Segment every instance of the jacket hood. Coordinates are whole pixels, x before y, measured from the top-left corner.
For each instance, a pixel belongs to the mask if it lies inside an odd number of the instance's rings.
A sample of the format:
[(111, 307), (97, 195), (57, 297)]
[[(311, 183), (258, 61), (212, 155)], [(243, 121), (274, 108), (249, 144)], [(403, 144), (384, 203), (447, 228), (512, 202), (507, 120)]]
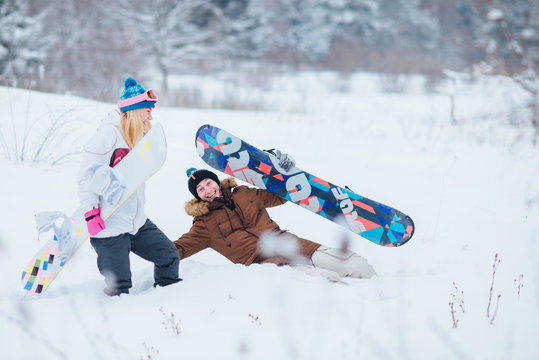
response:
[[(210, 211), (210, 205), (211, 203), (194, 198), (187, 202), (185, 206), (185, 210), (187, 214), (194, 217), (207, 215)], [(220, 181), (221, 191), (225, 194), (230, 193), (232, 189), (238, 186), (234, 178), (230, 177)]]
[(106, 117), (101, 120), (95, 135), (84, 147), (84, 151), (88, 153), (102, 155), (111, 155), (113, 150), (117, 148), (127, 148), (128, 146), (123, 138), (121, 128), (121, 117), (118, 109), (113, 109), (108, 113)]
[(119, 109), (115, 108), (116, 109), (113, 109), (108, 113), (106, 117), (101, 120), (100, 126), (112, 125), (118, 128), (119, 128), (121, 127), (120, 123), (120, 119), (121, 115)]

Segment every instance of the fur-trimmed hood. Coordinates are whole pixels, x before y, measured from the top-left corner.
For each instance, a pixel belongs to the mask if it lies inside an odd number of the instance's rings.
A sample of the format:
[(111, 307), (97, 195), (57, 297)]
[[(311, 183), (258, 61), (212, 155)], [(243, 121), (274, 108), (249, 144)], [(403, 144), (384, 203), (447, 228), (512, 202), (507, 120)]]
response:
[[(187, 202), (185, 206), (185, 210), (187, 214), (194, 217), (207, 215), (210, 211), (210, 205), (211, 203), (194, 198)], [(227, 192), (229, 194), (232, 190), (234, 188), (238, 186), (234, 178), (230, 177), (220, 181), (221, 188), (221, 192), (226, 196)]]
[[(234, 263), (248, 265), (254, 262), (259, 263), (269, 261), (283, 263), (283, 259), (277, 259), (261, 254), (258, 244), (261, 234), (270, 233), (277, 236), (285, 233), (270, 217), (266, 209), (284, 204), (286, 200), (266, 190), (242, 185), (237, 185), (235, 180), (229, 178), (220, 182), (223, 199), (216, 199), (211, 202), (207, 202), (194, 199), (188, 202), (185, 207), (187, 213), (194, 217), (191, 229), (174, 242), (182, 260), (205, 249), (210, 248), (221, 254)], [(304, 239), (298, 239), (302, 254), (308, 259), (320, 245)]]

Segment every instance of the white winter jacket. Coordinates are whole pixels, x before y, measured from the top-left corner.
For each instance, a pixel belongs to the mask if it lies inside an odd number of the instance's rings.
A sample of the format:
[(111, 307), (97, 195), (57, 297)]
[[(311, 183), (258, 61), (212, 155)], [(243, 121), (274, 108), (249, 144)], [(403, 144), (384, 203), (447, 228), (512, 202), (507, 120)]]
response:
[[(85, 213), (95, 207), (99, 207), (105, 201), (101, 195), (96, 193), (90, 189), (90, 184), (95, 172), (101, 166), (109, 166), (111, 156), (116, 148), (129, 148), (121, 133), (120, 120), (120, 113), (118, 109), (114, 109), (101, 122), (96, 133), (85, 146), (83, 150), (82, 160), (77, 178), (78, 182), (78, 190), (81, 206)], [(127, 233), (135, 234), (145, 222), (148, 219), (144, 212), (145, 196), (145, 187), (143, 184), (135, 194), (131, 195), (110, 217), (105, 220), (105, 229), (93, 237), (102, 238), (116, 236), (120, 234)]]

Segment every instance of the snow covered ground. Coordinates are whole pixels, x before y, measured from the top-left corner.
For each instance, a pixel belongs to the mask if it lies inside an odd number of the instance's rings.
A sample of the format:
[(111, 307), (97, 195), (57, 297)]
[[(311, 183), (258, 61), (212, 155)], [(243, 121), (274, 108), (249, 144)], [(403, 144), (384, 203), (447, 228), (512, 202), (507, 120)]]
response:
[[(353, 250), (368, 258), (380, 275), (370, 280), (346, 279), (347, 285), (334, 283), (286, 267), (233, 265), (210, 249), (180, 262), (181, 283), (165, 288), (152, 288), (152, 265), (132, 255), (133, 288), (131, 295), (111, 298), (102, 294), (103, 280), (97, 270), (95, 251), (86, 243), (45, 294), (24, 296), (19, 276), (31, 255), (40, 247), (32, 217), (37, 212), (53, 209), (71, 213), (78, 205), (76, 189), (77, 156), (66, 157), (57, 167), (48, 164), (77, 149), (94, 132), (100, 118), (114, 105), (68, 96), (61, 96), (0, 87), (0, 200), (0, 268), (5, 280), (0, 283), (1, 359), (415, 359), (539, 359), (539, 208), (538, 204), (539, 150), (529, 144), (530, 129), (505, 126), (498, 116), (523, 98), (521, 94), (497, 79), (460, 89), (456, 96), (458, 126), (449, 125), (449, 101), (446, 95), (424, 95), (420, 90), (391, 95), (378, 91), (374, 77), (364, 74), (350, 79), (346, 92), (333, 91), (328, 78), (316, 73), (276, 80), (265, 95), (272, 112), (219, 111), (156, 107), (153, 120), (164, 125), (168, 144), (168, 157), (164, 167), (147, 184), (147, 215), (173, 240), (190, 228), (191, 219), (182, 208), (191, 197), (186, 186), (185, 169), (205, 166), (195, 152), (194, 135), (200, 125), (212, 123), (262, 148), (275, 147), (294, 156), (299, 167), (409, 214), (418, 226), (413, 240), (400, 248), (382, 248), (290, 203), (268, 211), (284, 229), (326, 245), (337, 246), (347, 237)], [(57, 132), (42, 146), (41, 138), (56, 120)], [(205, 95), (216, 87), (199, 78)], [(31, 165), (33, 156), (41, 162)]]

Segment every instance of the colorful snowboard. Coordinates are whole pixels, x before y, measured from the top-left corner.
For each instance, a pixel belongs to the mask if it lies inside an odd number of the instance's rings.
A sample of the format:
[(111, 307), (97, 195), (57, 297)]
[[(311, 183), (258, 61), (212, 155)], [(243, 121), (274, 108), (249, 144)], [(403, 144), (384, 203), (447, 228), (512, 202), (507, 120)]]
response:
[(286, 171), (278, 166), (278, 159), (271, 154), (264, 152), (222, 129), (209, 125), (204, 125), (197, 131), (195, 142), (199, 156), (212, 167), (218, 170), (273, 193), (307, 209), (323, 217), (347, 228), (353, 232), (381, 246), (396, 247), (402, 245), (411, 239), (414, 231), (414, 224), (411, 218), (398, 210), (356, 194), (349, 190), (332, 184), (318, 177), (297, 168), (293, 168)]
[[(69, 218), (59, 212), (46, 214), (52, 219), (57, 213), (64, 216), (57, 216), (58, 220), (63, 217), (64, 221), (61, 226), (50, 225), (54, 230), (50, 237), (34, 256), (24, 270), (21, 279), (24, 290), (30, 293), (42, 293), (58, 275), (77, 250), (82, 246), (89, 237), (83, 211), (80, 207)], [(115, 172), (119, 173), (125, 186), (122, 196), (115, 205), (110, 205), (107, 201), (102, 203), (101, 215), (106, 223), (107, 218), (133, 194), (154, 174), (159, 170), (164, 163), (166, 156), (166, 140), (162, 126), (157, 123), (152, 128), (137, 144), (114, 168)]]

